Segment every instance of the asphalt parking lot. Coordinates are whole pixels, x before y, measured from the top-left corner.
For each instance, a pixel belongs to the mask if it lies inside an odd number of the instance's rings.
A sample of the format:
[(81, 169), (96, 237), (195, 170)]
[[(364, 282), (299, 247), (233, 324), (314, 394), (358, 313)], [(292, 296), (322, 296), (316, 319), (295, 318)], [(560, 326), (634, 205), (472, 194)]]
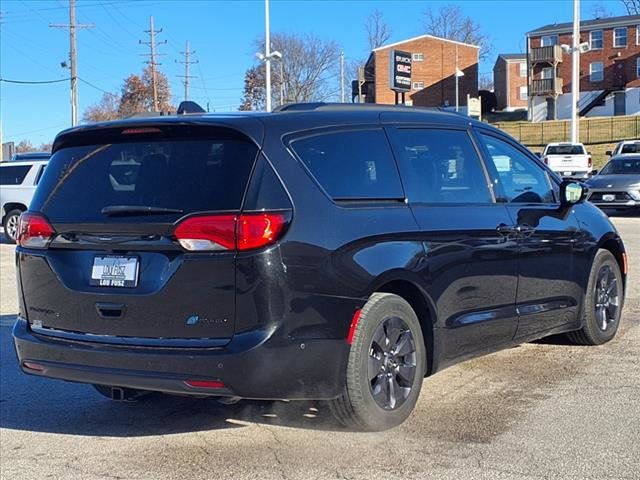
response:
[(601, 347), (574, 347), (557, 340), (529, 344), (458, 365), (426, 380), (416, 411), (404, 425), (383, 433), (359, 433), (340, 430), (321, 404), (301, 402), (242, 402), (227, 407), (212, 400), (157, 396), (136, 403), (116, 404), (96, 394), (91, 387), (27, 376), (19, 372), (10, 334), (17, 310), (12, 245), (0, 244), (0, 475), (1, 479), (44, 478), (109, 479), (305, 479), (542, 478), (640, 479), (640, 218), (615, 218), (615, 222), (628, 248), (631, 274), (621, 329), (613, 342)]

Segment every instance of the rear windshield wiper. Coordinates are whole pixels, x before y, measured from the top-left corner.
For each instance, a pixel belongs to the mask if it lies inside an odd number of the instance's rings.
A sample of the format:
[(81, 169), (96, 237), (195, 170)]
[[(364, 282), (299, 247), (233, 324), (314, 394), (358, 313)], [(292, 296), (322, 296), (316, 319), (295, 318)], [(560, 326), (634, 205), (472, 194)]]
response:
[(176, 213), (183, 213), (182, 209), (160, 207), (131, 205), (113, 205), (104, 207), (101, 211), (102, 214), (109, 216), (121, 216), (152, 215), (156, 215)]

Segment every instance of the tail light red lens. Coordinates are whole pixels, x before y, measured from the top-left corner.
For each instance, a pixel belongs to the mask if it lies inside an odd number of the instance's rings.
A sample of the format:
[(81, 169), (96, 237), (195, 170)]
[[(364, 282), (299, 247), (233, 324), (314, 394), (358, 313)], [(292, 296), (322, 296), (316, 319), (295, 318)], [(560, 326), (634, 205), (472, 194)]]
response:
[(46, 248), (55, 234), (55, 230), (44, 216), (36, 213), (25, 212), (20, 216), (18, 225), (17, 242), (19, 246), (30, 248)]
[(222, 215), (200, 216), (187, 218), (176, 227), (175, 234), (176, 238), (184, 249), (194, 251), (237, 250), (241, 251), (262, 248), (277, 241), (283, 233), (289, 219), (289, 214), (285, 212), (253, 212), (236, 215)]
[(187, 385), (194, 388), (210, 388), (217, 389), (226, 388), (223, 382), (215, 380), (204, 380), (190, 379), (183, 382)]
[(545, 165), (548, 165), (548, 159), (545, 155), (545, 157), (543, 157), (543, 161)]
[(588, 167), (591, 168), (592, 166), (592, 158), (590, 155), (588, 158)]

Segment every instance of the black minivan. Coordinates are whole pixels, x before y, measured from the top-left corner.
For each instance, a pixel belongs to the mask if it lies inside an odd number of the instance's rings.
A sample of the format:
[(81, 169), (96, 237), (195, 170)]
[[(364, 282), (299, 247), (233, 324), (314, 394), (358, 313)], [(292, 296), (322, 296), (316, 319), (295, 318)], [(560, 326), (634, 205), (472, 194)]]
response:
[(626, 277), (626, 258), (623, 243), (607, 217), (585, 200), (586, 186), (557, 178), (535, 155), (499, 130), (456, 114), (402, 107), (311, 104), (289, 106), (270, 114), (191, 115), (136, 119), (83, 126), (64, 131), (55, 140), (52, 157), (28, 211), (21, 216), (17, 254), (19, 315), (13, 334), (21, 368), (25, 373), (91, 384), (112, 399), (127, 400), (149, 391), (237, 399), (325, 399), (340, 422), (364, 430), (385, 429), (402, 423), (415, 406), (424, 377), (466, 359), (553, 334), (566, 333), (573, 342), (596, 345), (612, 340), (620, 323)]

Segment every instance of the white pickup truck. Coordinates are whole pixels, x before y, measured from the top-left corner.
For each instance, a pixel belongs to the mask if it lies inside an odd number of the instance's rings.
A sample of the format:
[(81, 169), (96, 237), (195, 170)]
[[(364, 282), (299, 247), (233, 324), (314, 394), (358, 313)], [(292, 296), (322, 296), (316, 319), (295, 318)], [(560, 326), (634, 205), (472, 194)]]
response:
[(579, 179), (587, 179), (592, 169), (592, 160), (591, 156), (586, 150), (583, 144), (579, 143), (549, 143), (540, 156), (544, 163), (552, 170), (562, 177), (567, 177)]

